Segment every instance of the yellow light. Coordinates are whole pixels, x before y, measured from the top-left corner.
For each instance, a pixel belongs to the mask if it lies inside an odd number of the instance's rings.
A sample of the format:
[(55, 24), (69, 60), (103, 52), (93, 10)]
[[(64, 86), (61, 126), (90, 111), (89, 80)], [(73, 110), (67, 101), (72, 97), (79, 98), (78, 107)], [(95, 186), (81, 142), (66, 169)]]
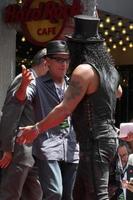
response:
[(131, 40), (129, 39), (131, 38), (127, 35), (125, 39), (127, 41)]
[(111, 21), (110, 17), (108, 16), (105, 21), (107, 22), (105, 23), (110, 23)]
[(107, 48), (107, 52), (110, 52), (112, 50), (109, 48)]
[(116, 49), (117, 48), (116, 44), (113, 44), (113, 49)]
[(107, 30), (105, 30), (104, 34), (105, 36), (109, 35), (109, 31)]
[(129, 29), (132, 30), (133, 30), (133, 24), (132, 22), (129, 26)]
[(102, 22), (100, 22), (99, 26), (100, 28), (104, 28), (104, 23)]
[(131, 48), (133, 48), (133, 43), (131, 41), (129, 44), (130, 49)]
[(22, 2), (22, 0), (19, 0), (20, 5)]
[(109, 40), (110, 44), (113, 40), (112, 37), (110, 37)]
[(105, 46), (107, 46), (107, 43), (105, 42), (102, 44)]
[(111, 31), (115, 31), (116, 29), (114, 25), (111, 26)]
[(126, 29), (124, 27), (122, 30), (122, 34), (126, 34)]
[(18, 5), (19, 4), (22, 4), (23, 1), (21, 0), (17, 0)]
[(23, 42), (27, 41), (26, 40), (24, 36), (21, 38), (22, 43)]
[(122, 50), (125, 51), (126, 51), (126, 47), (123, 47)]
[(123, 41), (121, 39), (119, 42), (119, 45), (123, 45)]
[(120, 20), (119, 19), (118, 24), (119, 27), (123, 26), (123, 24), (122, 20)]

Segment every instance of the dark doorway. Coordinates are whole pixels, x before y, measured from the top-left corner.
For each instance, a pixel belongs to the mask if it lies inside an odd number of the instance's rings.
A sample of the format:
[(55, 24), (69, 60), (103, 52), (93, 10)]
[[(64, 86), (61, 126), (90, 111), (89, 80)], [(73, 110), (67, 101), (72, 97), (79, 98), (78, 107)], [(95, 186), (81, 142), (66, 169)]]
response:
[(123, 94), (120, 100), (117, 101), (116, 114), (116, 126), (120, 126), (118, 125), (122, 122), (129, 122), (132, 118), (133, 120), (133, 66), (121, 66), (117, 68), (120, 74), (121, 79), (121, 83), (123, 91)]

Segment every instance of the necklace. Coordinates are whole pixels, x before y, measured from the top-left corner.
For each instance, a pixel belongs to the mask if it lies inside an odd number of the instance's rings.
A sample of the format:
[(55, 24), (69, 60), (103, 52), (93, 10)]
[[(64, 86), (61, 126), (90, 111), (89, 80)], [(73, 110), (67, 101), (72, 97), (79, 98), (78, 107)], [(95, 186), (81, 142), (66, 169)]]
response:
[(59, 97), (60, 101), (62, 101), (64, 96), (64, 93), (66, 89), (66, 82), (65, 81), (61, 84), (54, 83), (58, 97)]

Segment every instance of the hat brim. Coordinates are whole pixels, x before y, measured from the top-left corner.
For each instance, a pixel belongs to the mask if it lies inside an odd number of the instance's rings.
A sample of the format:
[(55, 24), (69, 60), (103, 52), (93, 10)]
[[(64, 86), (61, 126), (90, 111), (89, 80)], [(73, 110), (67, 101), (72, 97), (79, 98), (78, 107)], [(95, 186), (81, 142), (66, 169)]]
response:
[(60, 54), (61, 55), (68, 55), (70, 53), (68, 52), (51, 52), (49, 53), (48, 51), (47, 56), (50, 55)]
[(71, 41), (75, 42), (88, 43), (94, 43), (103, 42), (106, 40), (104, 38), (100, 37), (93, 37), (84, 39), (82, 38), (77, 38), (70, 35), (65, 35), (66, 38)]

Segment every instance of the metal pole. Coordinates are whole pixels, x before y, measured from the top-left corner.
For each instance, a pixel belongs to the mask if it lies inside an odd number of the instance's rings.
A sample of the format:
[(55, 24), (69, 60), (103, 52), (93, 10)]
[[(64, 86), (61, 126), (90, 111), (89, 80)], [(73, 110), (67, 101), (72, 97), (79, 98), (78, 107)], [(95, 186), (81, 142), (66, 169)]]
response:
[(97, 4), (97, 0), (81, 0), (81, 2), (84, 8), (83, 13), (84, 14), (89, 16), (93, 16), (92, 17), (97, 15), (96, 8)]

